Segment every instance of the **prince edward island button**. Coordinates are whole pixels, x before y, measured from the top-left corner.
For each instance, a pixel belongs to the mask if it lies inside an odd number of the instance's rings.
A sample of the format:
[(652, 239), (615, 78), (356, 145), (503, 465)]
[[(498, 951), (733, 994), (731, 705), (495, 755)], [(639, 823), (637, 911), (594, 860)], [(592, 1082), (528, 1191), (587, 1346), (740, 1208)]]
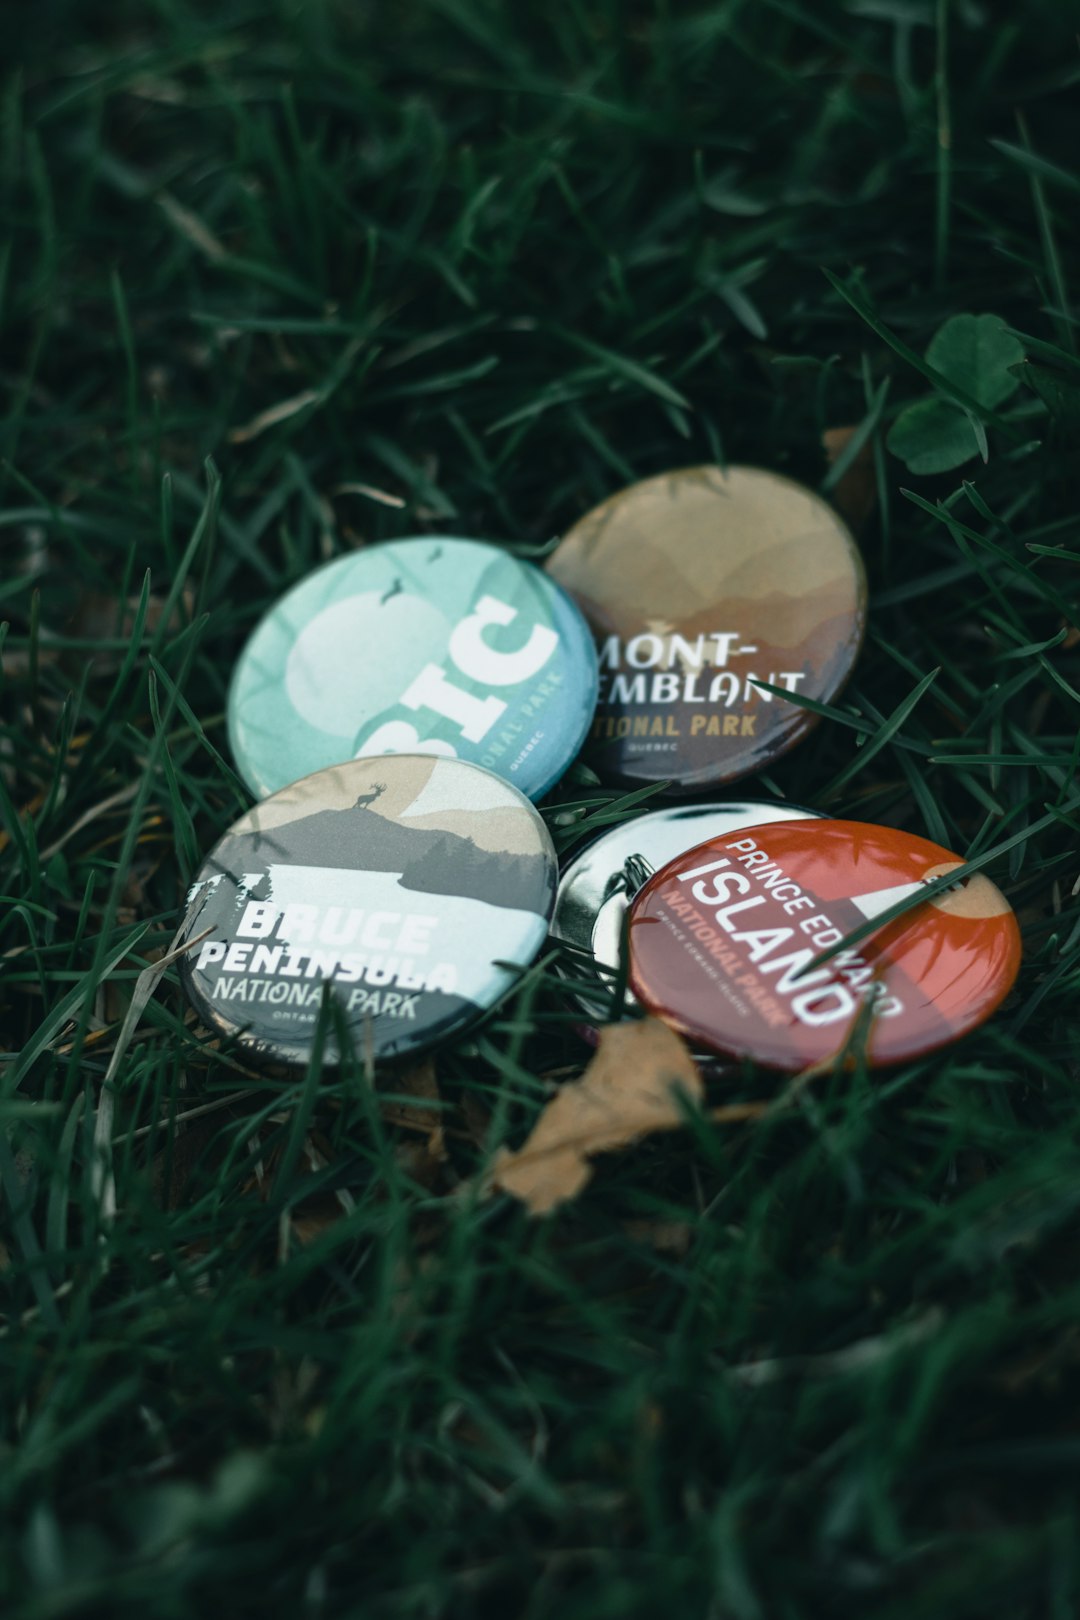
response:
[[(556, 863), (552, 843), (538, 812), (514, 787), (479, 766), (421, 755), (397, 755), (334, 766), (292, 784), (241, 817), (217, 844), (190, 891), (183, 935), (196, 943), (182, 959), (182, 975), (190, 998), (207, 1024), (248, 1044), (254, 1055), (272, 1062), (303, 1063), (308, 1059), (327, 980), (358, 1052), (388, 1059), (454, 1036), (514, 983), (513, 967), (529, 965), (546, 937), (555, 895)], [(339, 1056), (332, 1036), (326, 1055)]]
[(884, 827), (848, 821), (826, 820), (763, 825), (707, 841), (657, 872), (636, 897), (630, 912), (630, 984), (641, 1002), (703, 1048), (791, 1073), (834, 1056), (852, 1033), (862, 1010), (870, 1008), (865, 1050), (870, 1064), (885, 1065), (919, 1057), (956, 1039), (987, 1019), (1008, 993), (1018, 972), (1021, 950), (1017, 921), (1005, 898), (989, 880), (977, 874), (929, 898), (855, 946), (814, 967), (815, 957), (920, 888), (963, 864), (959, 858), (928, 840)]
[(411, 751), (460, 758), (493, 770), (535, 800), (562, 776), (581, 746), (594, 710), (598, 683), (596, 654), (588, 628), (572, 599), (540, 570), (493, 545), (459, 538), (429, 537), (380, 544), (337, 559), (307, 576), (281, 599), (257, 627), (237, 662), (228, 699), (229, 738), (240, 773), (260, 797), (316, 770), (353, 758)]
[(853, 667), (864, 632), (866, 589), (861, 560), (848, 529), (828, 503), (792, 480), (758, 468), (705, 466), (673, 472), (633, 485), (589, 512), (567, 533), (546, 568), (580, 602), (598, 640), (601, 675), (600, 703), (590, 737), (588, 759), (605, 779), (633, 785), (669, 780), (674, 791), (701, 791), (757, 771), (795, 744), (816, 721), (812, 712), (788, 700), (784, 693), (826, 702), (836, 696)]
[[(596, 966), (614, 975), (618, 968), (623, 944), (625, 915), (638, 888), (657, 870), (704, 841), (770, 821), (814, 819), (818, 813), (780, 802), (759, 800), (717, 804), (669, 805), (620, 823), (598, 837), (570, 862), (560, 879), (551, 931), (555, 938), (592, 953)], [(602, 997), (581, 995), (578, 1001), (593, 1018), (602, 1020), (611, 1012)]]

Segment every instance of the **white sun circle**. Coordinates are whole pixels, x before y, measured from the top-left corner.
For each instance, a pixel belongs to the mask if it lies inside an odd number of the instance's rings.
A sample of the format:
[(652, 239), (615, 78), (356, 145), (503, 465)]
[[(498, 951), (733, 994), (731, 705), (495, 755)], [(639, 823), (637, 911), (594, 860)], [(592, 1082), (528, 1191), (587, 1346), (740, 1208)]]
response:
[(426, 663), (443, 661), (451, 623), (431, 601), (402, 591), (388, 597), (381, 591), (352, 595), (321, 610), (297, 635), (286, 660), (285, 687), (293, 708), (309, 726), (336, 737), (353, 739), (365, 723), (395, 706), (419, 669)]

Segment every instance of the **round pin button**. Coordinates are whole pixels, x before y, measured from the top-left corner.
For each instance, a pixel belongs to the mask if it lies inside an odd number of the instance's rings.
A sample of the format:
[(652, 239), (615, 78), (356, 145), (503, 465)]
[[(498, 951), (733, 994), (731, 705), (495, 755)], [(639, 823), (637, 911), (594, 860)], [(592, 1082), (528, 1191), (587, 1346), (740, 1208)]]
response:
[(236, 664), (229, 693), (228, 722), (232, 750), (242, 777), (260, 797), (321, 768), (356, 757), (411, 751), (459, 758), (493, 770), (535, 800), (556, 783), (578, 753), (593, 715), (598, 683), (596, 652), (587, 625), (571, 598), (539, 569), (486, 542), (447, 537), (425, 537), (379, 544), (336, 559), (308, 575), (282, 597), (256, 628)]
[(986, 1020), (1009, 992), (1019, 968), (1021, 949), (1017, 920), (1001, 892), (980, 873), (938, 893), (849, 949), (814, 967), (815, 957), (897, 902), (963, 864), (960, 857), (925, 839), (882, 826), (838, 820), (761, 825), (709, 840), (660, 869), (635, 898), (630, 913), (630, 983), (639, 1001), (696, 1043), (730, 1058), (748, 1057), (764, 1066), (791, 1073), (832, 1057), (849, 1037), (864, 1008), (872, 1006), (866, 1050), (871, 1065), (898, 1063), (937, 1050)]
[[(189, 892), (184, 937), (204, 936), (181, 960), (185, 989), (204, 1021), (218, 1031), (238, 1037), (267, 1062), (304, 1063), (309, 1055), (326, 980), (339, 1004), (357, 1052), (389, 1059), (456, 1035), (513, 984), (513, 966), (529, 965), (544, 942), (554, 902), (557, 860), (542, 817), (516, 788), (484, 769), (456, 760), (402, 754), (332, 766), (292, 784), (242, 816), (216, 845)], [(339, 1055), (332, 1038), (327, 1056)]]
[(604, 779), (633, 785), (669, 780), (675, 792), (703, 791), (760, 769), (793, 746), (817, 721), (784, 694), (828, 702), (840, 691), (856, 660), (865, 628), (866, 583), (856, 543), (838, 514), (817, 495), (786, 477), (757, 468), (703, 466), (654, 477), (629, 487), (590, 511), (565, 536), (545, 566), (581, 605), (598, 641), (601, 676), (600, 698), (586, 757)]
[[(696, 805), (670, 805), (618, 824), (599, 836), (569, 863), (560, 879), (551, 930), (553, 937), (592, 953), (597, 967), (615, 972), (619, 965), (625, 915), (636, 892), (657, 870), (704, 841), (769, 821), (815, 819), (819, 813), (783, 803), (760, 800)], [(580, 995), (579, 1004), (593, 1019), (604, 1020), (611, 1013), (601, 997)]]

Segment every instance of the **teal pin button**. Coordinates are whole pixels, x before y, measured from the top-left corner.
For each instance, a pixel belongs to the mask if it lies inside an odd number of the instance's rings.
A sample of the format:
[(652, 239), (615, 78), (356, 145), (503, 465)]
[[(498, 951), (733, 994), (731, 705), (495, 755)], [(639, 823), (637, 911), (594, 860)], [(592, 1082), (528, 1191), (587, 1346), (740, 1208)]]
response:
[(495, 546), (469, 539), (435, 536), (379, 544), (336, 559), (310, 574), (285, 594), (261, 621), (239, 656), (230, 687), (227, 720), (234, 759), (248, 786), (261, 798), (315, 771), (352, 759), (394, 753), (428, 753), (482, 765), (536, 800), (562, 777), (582, 745), (595, 708), (599, 683), (594, 641), (580, 610), (564, 590), (540, 570)]

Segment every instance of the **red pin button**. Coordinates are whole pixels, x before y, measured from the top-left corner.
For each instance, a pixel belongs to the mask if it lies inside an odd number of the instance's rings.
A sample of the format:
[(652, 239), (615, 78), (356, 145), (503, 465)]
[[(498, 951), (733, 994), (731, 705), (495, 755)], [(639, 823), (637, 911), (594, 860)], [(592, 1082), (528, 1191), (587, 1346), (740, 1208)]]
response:
[(733, 1058), (748, 1057), (764, 1066), (792, 1073), (830, 1057), (842, 1047), (868, 1003), (873, 1009), (867, 1040), (867, 1059), (875, 1066), (902, 1062), (935, 1051), (985, 1021), (1008, 994), (1020, 967), (1021, 945), (1016, 917), (996, 885), (978, 873), (931, 897), (859, 944), (814, 967), (814, 957), (925, 884), (964, 863), (931, 841), (893, 829), (849, 820), (772, 823), (712, 839), (667, 864), (639, 891), (630, 912), (630, 984), (638, 1000), (697, 1044)]

